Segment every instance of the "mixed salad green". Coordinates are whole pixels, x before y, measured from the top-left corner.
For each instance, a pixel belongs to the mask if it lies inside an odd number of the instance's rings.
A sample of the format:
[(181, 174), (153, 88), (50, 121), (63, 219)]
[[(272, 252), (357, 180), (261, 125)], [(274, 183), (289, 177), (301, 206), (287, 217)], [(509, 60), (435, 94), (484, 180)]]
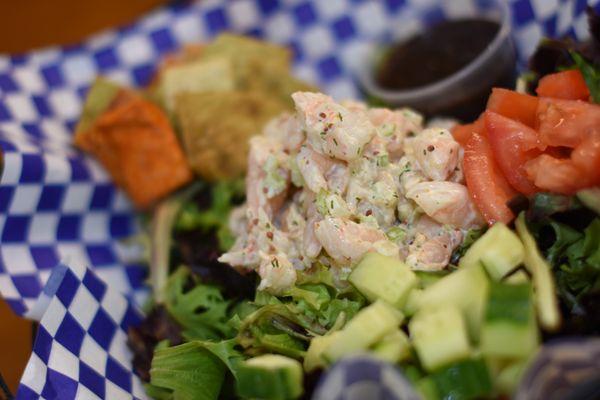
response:
[[(256, 275), (242, 276), (206, 253), (206, 249), (196, 249), (202, 254), (188, 255), (185, 234), (200, 242), (209, 239), (215, 245), (220, 232), (227, 231), (226, 218), (212, 218), (235, 204), (241, 193), (238, 182), (201, 187), (187, 200), (179, 200), (177, 216), (166, 229), (176, 238), (170, 259), (171, 271), (164, 289), (164, 303), (155, 304), (144, 324), (130, 335), (136, 349), (151, 353), (144, 361), (136, 350), (136, 365), (149, 379), (147, 393), (156, 399), (211, 399), (241, 396), (252, 398), (297, 398), (324, 368), (343, 356), (363, 351), (383, 360), (398, 364), (426, 398), (446, 398), (451, 393), (466, 398), (490, 397), (495, 393), (511, 393), (540, 341), (540, 325), (550, 330), (543, 335), (596, 333), (599, 325), (589, 318), (597, 315), (598, 308), (588, 308), (587, 296), (597, 296), (600, 279), (600, 219), (575, 197), (541, 194), (536, 196), (517, 222), (517, 234), (502, 224), (496, 224), (484, 233), (473, 231), (455, 256), (459, 261), (456, 271), (414, 272), (396, 259), (369, 252), (346, 279), (352, 284), (340, 290), (328, 268), (319, 266), (283, 295), (275, 296), (262, 291), (252, 293), (257, 281)], [(553, 290), (539, 290), (555, 280), (566, 324), (559, 331)], [(535, 239), (533, 243), (525, 223), (525, 215)], [(535, 242), (540, 245), (546, 262), (538, 255)], [(219, 276), (229, 269), (229, 279)]]

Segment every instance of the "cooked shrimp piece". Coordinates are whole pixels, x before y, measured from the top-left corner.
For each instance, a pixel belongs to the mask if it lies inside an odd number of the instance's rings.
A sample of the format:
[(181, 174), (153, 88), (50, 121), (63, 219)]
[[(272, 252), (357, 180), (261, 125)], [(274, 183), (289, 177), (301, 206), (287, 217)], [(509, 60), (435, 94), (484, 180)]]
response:
[(363, 102), (354, 100), (344, 100), (339, 103), (344, 107), (348, 109), (348, 110), (352, 112), (363, 111), (363, 112), (368, 110), (368, 109), (367, 105)]
[(315, 233), (317, 238), (327, 253), (336, 261), (340, 263), (356, 263), (368, 251), (374, 248), (375, 243), (381, 241), (387, 241), (387, 238), (383, 232), (375, 228), (353, 222), (349, 220), (338, 218), (326, 217), (321, 221), (316, 223)]
[(363, 155), (369, 159), (378, 160), (382, 160), (382, 157), (388, 158), (388, 159), (384, 160), (389, 163), (389, 156), (387, 148), (388, 141), (380, 136), (375, 136), (368, 144), (365, 148)]
[(287, 189), (289, 179), (283, 181), (285, 186), (277, 195), (269, 196), (269, 188), (266, 184), (267, 173), (264, 167), (269, 159), (269, 157), (275, 157), (275, 155), (280, 149), (277, 143), (264, 136), (254, 136), (250, 142), (250, 151), (248, 157), (248, 170), (246, 178), (246, 187), (247, 203), (250, 210), (254, 216), (258, 215), (260, 209), (264, 210), (268, 217), (272, 218), (276, 212), (280, 209), (285, 200)]
[(348, 166), (344, 163), (333, 163), (333, 164), (326, 173), (325, 177), (328, 183), (328, 187), (330, 191), (337, 194), (342, 195), (346, 192), (350, 178), (350, 174)]
[(308, 141), (315, 150), (323, 154), (347, 161), (353, 160), (361, 156), (366, 144), (370, 141), (375, 134), (375, 128), (368, 118), (366, 112), (358, 110), (351, 111), (339, 104), (335, 103), (331, 97), (319, 93), (297, 92), (292, 95), (301, 121), (306, 129)]
[(454, 140), (450, 132), (444, 129), (431, 128), (423, 131), (417, 136), (409, 140), (408, 144), (412, 149), (412, 154), (425, 176), (434, 181), (444, 181), (452, 174), (458, 165), (460, 144)]
[(250, 235), (246, 235), (242, 236), (238, 236), (234, 245), (229, 251), (221, 255), (218, 259), (219, 262), (228, 264), (235, 268), (243, 268), (251, 270), (257, 265), (259, 261), (257, 244), (254, 238)]
[(411, 110), (407, 109), (395, 110), (391, 110), (383, 108), (373, 108), (368, 110), (368, 115), (370, 120), (377, 129), (378, 136), (385, 139), (387, 152), (391, 159), (397, 159), (403, 155), (403, 143), (408, 134), (414, 134), (422, 130), (422, 117)]
[(306, 222), (298, 207), (295, 203), (291, 203), (284, 211), (281, 216), (282, 226), (282, 230), (288, 233), (288, 235), (295, 238), (300, 236), (304, 230)]
[(317, 193), (321, 190), (328, 190), (328, 184), (325, 175), (335, 164), (331, 159), (315, 151), (310, 146), (306, 145), (301, 147), (297, 155), (296, 160), (298, 168), (307, 187), (313, 192)]
[(482, 226), (483, 221), (472, 202), (467, 189), (464, 185), (452, 182), (424, 182), (418, 183), (410, 187), (405, 196), (412, 200), (420, 206), (426, 214), (436, 221), (442, 224), (447, 224), (457, 228), (467, 229)]
[(317, 210), (314, 193), (308, 191), (303, 201), (306, 205), (306, 213), (307, 219), (303, 234), (303, 252), (306, 257), (313, 259), (317, 257), (322, 250), (322, 246), (315, 233), (316, 223), (322, 220), (322, 215)]
[(297, 278), (296, 271), (293, 265), (285, 254), (279, 253), (275, 255), (260, 253), (261, 261), (258, 271), (261, 281), (257, 289), (258, 290), (265, 290), (271, 293), (279, 294), (293, 286)]
[(413, 241), (409, 246), (408, 251), (408, 255), (405, 261), (413, 270), (437, 271), (446, 267), (454, 250), (462, 242), (462, 233), (458, 230), (445, 227), (437, 223), (427, 216), (422, 216), (416, 224), (415, 229), (416, 233)]
[(301, 145), (305, 139), (305, 135), (299, 125), (299, 121), (295, 115), (284, 111), (280, 116), (276, 117), (266, 124), (264, 130), (264, 135), (281, 143), (283, 150), (291, 153), (299, 150)]

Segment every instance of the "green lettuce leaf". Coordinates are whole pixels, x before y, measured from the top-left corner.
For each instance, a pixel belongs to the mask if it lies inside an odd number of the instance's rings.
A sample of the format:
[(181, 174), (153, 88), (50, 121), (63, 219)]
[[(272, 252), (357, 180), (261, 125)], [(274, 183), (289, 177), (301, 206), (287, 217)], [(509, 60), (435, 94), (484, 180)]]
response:
[(202, 346), (220, 359), (234, 377), (237, 377), (237, 370), (239, 366), (239, 363), (245, 359), (241, 352), (240, 352), (234, 348), (238, 345), (236, 339), (231, 339), (218, 342), (202, 342)]
[(550, 227), (554, 235), (553, 243), (544, 251), (546, 257), (553, 267), (559, 294), (566, 303), (574, 311), (580, 309), (578, 302), (581, 297), (594, 290), (600, 290), (600, 218), (596, 218), (588, 225), (583, 234), (565, 224), (548, 219), (544, 224), (536, 230), (538, 242), (541, 238), (540, 233), (546, 227)]
[(195, 202), (191, 201), (186, 202), (182, 208), (175, 226), (177, 230), (181, 230), (186, 231), (196, 229), (200, 229), (207, 231), (215, 229), (221, 250), (226, 251), (234, 244), (234, 238), (228, 227), (228, 216), (235, 204), (235, 200), (244, 195), (244, 185), (242, 180), (237, 180), (228, 182), (225, 181), (219, 182), (212, 187), (211, 193), (212, 195), (211, 206), (207, 209), (200, 210), (198, 206)]
[(169, 313), (183, 328), (183, 336), (189, 340), (199, 339), (204, 340), (218, 340), (233, 337), (236, 333), (228, 322), (230, 318), (228, 311), (231, 305), (230, 301), (224, 299), (219, 289), (214, 286), (202, 284), (196, 276), (191, 273), (187, 267), (181, 267), (168, 278), (165, 294), (165, 305)]
[(568, 211), (580, 207), (580, 204), (575, 197), (548, 193), (537, 193), (531, 201), (527, 216), (531, 220), (542, 220), (557, 213)]
[(172, 347), (157, 347), (152, 363), (151, 373), (151, 383), (146, 386), (148, 395), (157, 400), (186, 400), (190, 399), (211, 400), (219, 398), (225, 377), (229, 371), (235, 379), (239, 363), (245, 359), (242, 354), (235, 349), (236, 343), (235, 339), (218, 342), (194, 341)]
[[(226, 368), (222, 361), (199, 342), (189, 342), (178, 346), (157, 350), (154, 355), (150, 372), (151, 376), (151, 384), (156, 387), (170, 390), (174, 400), (213, 400), (218, 398), (225, 375)], [(160, 398), (164, 399), (165, 391), (163, 390)]]
[(243, 318), (238, 319), (234, 317), (236, 325), (239, 329), (238, 340), (248, 354), (259, 354), (267, 352), (272, 352), (282, 354), (295, 358), (302, 358), (311, 339), (316, 336), (321, 336), (333, 329), (339, 329), (348, 321), (366, 304), (366, 300), (351, 287), (339, 289), (333, 285), (330, 275), (318, 273), (311, 275), (310, 281), (316, 282), (316, 276), (322, 276), (327, 283), (305, 283), (297, 285), (280, 297), (276, 297), (265, 292), (257, 292), (256, 298), (253, 304), (255, 311)]
[(569, 246), (570, 246), (581, 239), (583, 235), (567, 225), (554, 221), (550, 221), (548, 224), (552, 229), (556, 238), (553, 244), (548, 248), (546, 257), (551, 264), (555, 264), (565, 252)]

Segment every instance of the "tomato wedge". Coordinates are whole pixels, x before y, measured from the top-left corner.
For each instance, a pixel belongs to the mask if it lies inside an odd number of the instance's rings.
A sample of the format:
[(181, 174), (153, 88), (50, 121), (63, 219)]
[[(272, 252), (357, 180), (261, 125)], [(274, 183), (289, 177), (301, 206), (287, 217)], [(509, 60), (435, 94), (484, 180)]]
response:
[(595, 134), (587, 137), (571, 154), (571, 159), (573, 163), (584, 175), (580, 182), (580, 188), (584, 188), (599, 185), (600, 183), (600, 134)]
[(472, 135), (474, 133), (482, 134), (484, 130), (484, 119), (482, 114), (475, 122), (469, 124), (457, 125), (452, 128), (451, 132), (455, 140), (459, 143), (464, 146)]
[(486, 109), (497, 113), (508, 118), (518, 121), (530, 127), (535, 127), (536, 119), (536, 113), (538, 106), (538, 98), (536, 97), (501, 88), (494, 88), (488, 101)]
[(465, 146), (463, 166), (466, 183), (472, 198), (477, 207), (489, 225), (493, 225), (496, 222), (508, 223), (515, 217), (513, 213), (507, 205), (507, 202), (517, 194), (510, 186), (500, 171), (495, 162), (492, 150), (487, 138), (483, 135), (476, 133), (470, 137)]
[(503, 174), (512, 187), (521, 193), (528, 195), (534, 194), (539, 191), (529, 178), (524, 167), (526, 163), (542, 153), (538, 148), (539, 141), (535, 130), (523, 124), (500, 115), (491, 111), (486, 111), (485, 116), (486, 129), (488, 134), (488, 138), (496, 161)]
[(582, 189), (600, 185), (600, 135), (596, 134), (589, 136), (583, 140), (579, 146), (572, 151), (569, 158), (561, 158), (552, 155), (548, 152), (526, 163), (525, 169), (529, 178), (534, 181), (535, 185), (540, 188), (552, 192), (570, 195)]
[(541, 97), (549, 97), (558, 99), (577, 100), (588, 100), (590, 96), (590, 92), (580, 71), (578, 70), (568, 70), (544, 76), (540, 81), (536, 90), (536, 93)]
[(574, 148), (581, 144), (585, 138), (597, 135), (600, 131), (600, 105), (592, 104), (578, 100), (565, 100), (545, 98), (541, 98), (538, 105), (537, 114), (540, 138), (543, 145), (552, 146), (561, 146)]
[(568, 194), (573, 194), (581, 187), (586, 187), (581, 185), (581, 179), (585, 178), (580, 170), (572, 163), (570, 159), (558, 159), (547, 154), (543, 154), (526, 164), (525, 168), (529, 177), (534, 181), (535, 185), (542, 189), (555, 193)]

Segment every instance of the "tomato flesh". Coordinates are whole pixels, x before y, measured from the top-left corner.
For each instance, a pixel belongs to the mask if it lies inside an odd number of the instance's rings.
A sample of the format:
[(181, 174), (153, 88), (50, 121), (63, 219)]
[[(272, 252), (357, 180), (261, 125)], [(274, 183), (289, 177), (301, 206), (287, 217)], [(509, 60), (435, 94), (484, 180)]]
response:
[(536, 93), (541, 97), (549, 97), (558, 99), (577, 100), (588, 100), (590, 96), (590, 92), (580, 71), (578, 70), (567, 70), (544, 76), (540, 81), (536, 90)]
[(508, 118), (518, 121), (530, 127), (535, 127), (536, 119), (536, 113), (538, 106), (538, 99), (537, 97), (501, 88), (494, 88), (488, 101), (486, 109), (497, 113)]
[(470, 194), (475, 204), (489, 225), (492, 225), (497, 222), (509, 223), (515, 217), (513, 213), (507, 205), (507, 203), (516, 193), (510, 186), (500, 171), (494, 159), (493, 152), (487, 138), (483, 135), (476, 133), (470, 137), (465, 146), (463, 165), (466, 183)]
[(535, 185), (542, 189), (552, 192), (571, 195), (575, 193), (580, 187), (582, 172), (572, 163), (570, 159), (558, 159), (547, 154), (543, 154), (526, 164), (525, 168), (529, 177), (534, 181)]
[(600, 105), (592, 104), (577, 100), (564, 100), (545, 98), (541, 98), (539, 102), (537, 113), (538, 123), (538, 129), (542, 144), (546, 146), (561, 146), (574, 148), (581, 144), (585, 138), (600, 134)]
[(530, 180), (524, 167), (527, 162), (538, 156), (541, 152), (538, 148), (538, 140), (537, 133), (532, 128), (528, 127), (523, 124), (500, 115), (491, 111), (486, 111), (485, 115), (486, 129), (488, 134), (488, 138), (497, 164), (511, 186), (519, 192), (528, 195), (538, 192), (539, 190)]
[(464, 146), (473, 133), (483, 134), (484, 128), (484, 119), (482, 114), (475, 122), (469, 124), (457, 125), (452, 128), (451, 132), (455, 140), (459, 143)]

